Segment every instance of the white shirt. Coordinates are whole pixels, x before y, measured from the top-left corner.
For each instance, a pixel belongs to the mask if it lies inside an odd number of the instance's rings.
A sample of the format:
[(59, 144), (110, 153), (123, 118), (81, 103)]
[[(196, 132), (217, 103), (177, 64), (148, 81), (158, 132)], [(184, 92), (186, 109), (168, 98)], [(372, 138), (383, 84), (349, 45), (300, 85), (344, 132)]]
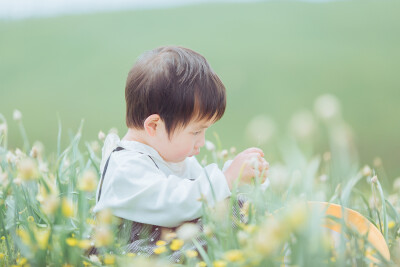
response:
[[(106, 139), (103, 149), (103, 156), (100, 168), (102, 173), (106, 162), (111, 152), (115, 147), (120, 146), (126, 149), (112, 153), (103, 182), (100, 199), (93, 209), (94, 213), (106, 208), (110, 208), (115, 216), (137, 222), (168, 227), (175, 227), (185, 222), (201, 217), (202, 213), (202, 204), (199, 198), (204, 198), (210, 206), (230, 196), (231, 192), (223, 173), (216, 164), (211, 164), (203, 168), (194, 156), (190, 157), (179, 163), (171, 163), (164, 161), (157, 151), (151, 147), (142, 143), (134, 141), (119, 140), (118, 136), (114, 134), (109, 134)], [(100, 181), (95, 195), (97, 201), (100, 187)], [(214, 200), (212, 189), (215, 195)]]

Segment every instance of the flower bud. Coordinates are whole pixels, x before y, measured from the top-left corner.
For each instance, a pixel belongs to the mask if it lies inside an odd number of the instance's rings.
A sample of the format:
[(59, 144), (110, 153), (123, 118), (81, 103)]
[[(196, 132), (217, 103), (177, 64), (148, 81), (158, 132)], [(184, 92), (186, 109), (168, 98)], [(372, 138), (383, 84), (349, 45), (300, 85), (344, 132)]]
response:
[(372, 172), (371, 168), (367, 165), (365, 165), (362, 170), (362, 174), (365, 176), (369, 176), (373, 173)]
[(22, 113), (18, 110), (16, 110), (18, 109), (14, 110), (13, 115), (13, 119), (18, 122), (21, 121), (22, 117)]
[(208, 151), (214, 151), (215, 149), (215, 145), (210, 141), (206, 140), (205, 142), (205, 146)]
[(101, 131), (98, 133), (98, 138), (101, 142), (102, 141), (105, 139), (105, 133)]

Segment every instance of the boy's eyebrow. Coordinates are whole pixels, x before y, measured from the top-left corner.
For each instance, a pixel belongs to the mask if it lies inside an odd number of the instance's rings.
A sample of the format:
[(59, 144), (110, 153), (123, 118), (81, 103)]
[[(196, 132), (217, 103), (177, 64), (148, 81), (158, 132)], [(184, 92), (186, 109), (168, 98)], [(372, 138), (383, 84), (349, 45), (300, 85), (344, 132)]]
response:
[(211, 127), (207, 125), (200, 125), (195, 127), (197, 129), (203, 129)]

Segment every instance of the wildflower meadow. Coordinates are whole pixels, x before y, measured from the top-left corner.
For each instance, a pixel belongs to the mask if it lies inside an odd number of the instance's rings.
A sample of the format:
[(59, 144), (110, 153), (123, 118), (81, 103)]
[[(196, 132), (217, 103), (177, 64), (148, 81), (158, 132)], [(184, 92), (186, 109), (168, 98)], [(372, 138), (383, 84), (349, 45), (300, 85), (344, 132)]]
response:
[[(95, 201), (96, 190), (100, 177), (101, 148), (106, 134), (100, 131), (97, 137), (92, 140), (82, 140), (83, 123), (71, 137), (69, 144), (65, 147), (60, 143), (64, 131), (60, 121), (55, 151), (48, 151), (40, 141), (31, 142), (23, 123), (23, 114), (16, 109), (12, 120), (0, 115), (0, 266), (216, 266), (398, 266), (400, 259), (399, 231), (400, 227), (400, 180), (386, 176), (382, 159), (377, 158), (371, 163), (359, 162), (358, 154), (351, 129), (338, 108), (338, 101), (334, 96), (326, 95), (318, 98), (309, 111), (294, 114), (288, 125), (287, 134), (275, 136), (269, 118), (261, 117), (254, 118), (247, 128), (248, 136), (260, 143), (267, 143), (265, 151), (266, 156), (273, 154), (267, 181), (263, 185), (257, 176), (252, 185), (236, 184), (230, 199), (211, 207), (203, 200), (204, 213), (202, 230), (192, 223), (186, 223), (157, 243), (153, 256), (140, 255), (124, 250), (124, 239), (115, 233), (121, 220), (113, 216), (109, 209), (95, 215), (92, 211)], [(236, 148), (223, 148), (223, 139), (216, 134), (210, 134), (204, 148), (204, 157), (197, 159), (204, 165), (216, 162), (221, 168), (224, 162), (234, 157)], [(8, 135), (8, 126), (12, 123), (17, 124), (23, 141), (19, 147), (8, 147), (9, 140), (16, 137)], [(172, 261), (170, 255), (176, 251), (182, 251), (179, 259)], [(241, 221), (234, 217), (232, 213), (235, 209), (239, 210)], [(91, 256), (86, 252), (91, 248), (96, 248), (98, 253)], [(247, 199), (242, 206), (238, 206), (238, 199)], [(201, 245), (198, 240), (206, 240), (206, 246)]]

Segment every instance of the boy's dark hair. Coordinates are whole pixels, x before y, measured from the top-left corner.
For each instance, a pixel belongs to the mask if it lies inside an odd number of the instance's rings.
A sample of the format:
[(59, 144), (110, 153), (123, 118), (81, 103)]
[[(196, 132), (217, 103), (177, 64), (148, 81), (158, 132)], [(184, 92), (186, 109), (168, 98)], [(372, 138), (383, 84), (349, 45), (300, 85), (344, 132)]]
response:
[(127, 79), (125, 91), (126, 107), (126, 123), (129, 128), (143, 129), (143, 124), (146, 118), (153, 114), (158, 114), (165, 123), (167, 132), (169, 136), (177, 127), (184, 127), (192, 120), (214, 119), (214, 122), (220, 119), (224, 114), (226, 106), (226, 94), (224, 85), (219, 78), (211, 68), (205, 58), (199, 54), (189, 49), (175, 46), (165, 46), (146, 52), (140, 56), (138, 60), (130, 71)]

